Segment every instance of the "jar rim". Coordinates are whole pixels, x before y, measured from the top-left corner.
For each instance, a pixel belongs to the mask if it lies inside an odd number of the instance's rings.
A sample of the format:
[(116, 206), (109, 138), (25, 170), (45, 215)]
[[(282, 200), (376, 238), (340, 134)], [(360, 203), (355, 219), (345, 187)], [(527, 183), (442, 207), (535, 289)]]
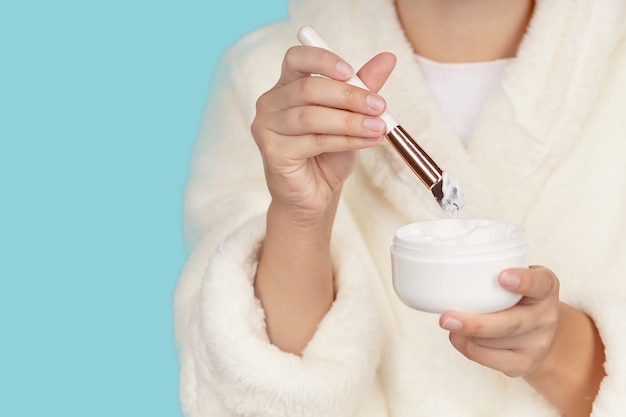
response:
[(441, 219), (413, 223), (405, 225), (396, 230), (393, 240), (394, 246), (408, 250), (415, 254), (419, 253), (430, 256), (441, 256), (457, 254), (465, 255), (514, 250), (526, 246), (525, 231), (520, 226), (499, 221), (484, 219)]

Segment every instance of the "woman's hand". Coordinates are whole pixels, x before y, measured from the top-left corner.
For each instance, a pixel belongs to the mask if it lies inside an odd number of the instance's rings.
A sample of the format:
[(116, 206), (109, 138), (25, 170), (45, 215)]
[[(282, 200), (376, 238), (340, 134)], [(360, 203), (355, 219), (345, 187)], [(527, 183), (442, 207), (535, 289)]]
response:
[(256, 116), (252, 124), (252, 133), (263, 157), (267, 182), (274, 207), (281, 207), (281, 213), (296, 221), (316, 221), (326, 210), (353, 169), (358, 150), (379, 144), (385, 131), (385, 124), (379, 117), (385, 110), (386, 102), (375, 93), (381, 88), (395, 65), (395, 57), (388, 53), (379, 54), (363, 66), (358, 75), (373, 93), (345, 83), (354, 73), (353, 69), (344, 61), (333, 53), (323, 49), (306, 46), (295, 46), (288, 50), (284, 58), (280, 79), (275, 86), (258, 99)]
[[(252, 125), (252, 133), (263, 157), (266, 180), (272, 199), (267, 215), (267, 231), (260, 251), (254, 291), (262, 303), (266, 316), (266, 327), (270, 341), (282, 350), (299, 354), (306, 346), (334, 301), (334, 280), (330, 249), (331, 231), (343, 183), (353, 170), (358, 150), (379, 144), (386, 129), (380, 116), (387, 105), (379, 95), (345, 83), (353, 74), (352, 68), (335, 54), (323, 49), (306, 46), (295, 46), (286, 53), (279, 82), (257, 100), (257, 113)], [(374, 92), (379, 90), (395, 65), (395, 56), (385, 53), (376, 56), (359, 71), (360, 78)]]
[(530, 269), (519, 269), (504, 271), (498, 279), (504, 288), (523, 295), (518, 304), (511, 308), (496, 313), (477, 315), (449, 311), (441, 315), (440, 324), (443, 328), (450, 330), (450, 340), (454, 347), (469, 359), (502, 372), (509, 376), (515, 377), (528, 375), (541, 363), (551, 346), (555, 335), (559, 316), (559, 282), (556, 276), (546, 268), (531, 267)]
[(503, 311), (481, 315), (450, 311), (444, 312), (440, 318), (440, 326), (450, 331), (449, 337), (453, 346), (469, 359), (513, 377), (522, 377), (540, 393), (568, 417), (589, 415), (601, 381), (604, 376), (604, 348), (594, 323), (585, 313), (559, 301), (559, 281), (553, 272), (544, 267), (535, 266), (528, 269), (510, 269), (500, 274), (499, 281), (505, 289), (524, 295), (518, 304)]

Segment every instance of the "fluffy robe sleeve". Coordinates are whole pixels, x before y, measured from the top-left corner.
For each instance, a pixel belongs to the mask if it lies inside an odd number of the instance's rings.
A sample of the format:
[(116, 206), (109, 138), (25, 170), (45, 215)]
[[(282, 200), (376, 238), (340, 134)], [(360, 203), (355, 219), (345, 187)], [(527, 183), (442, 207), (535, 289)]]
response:
[(602, 382), (593, 406), (591, 417), (609, 417), (623, 415), (626, 410), (626, 325), (623, 319), (626, 315), (626, 307), (623, 296), (609, 294), (605, 292), (599, 293), (592, 293), (586, 292), (571, 295), (570, 303), (583, 311), (591, 317), (596, 325), (605, 348), (605, 361), (604, 368), (606, 375)]
[[(301, 356), (285, 353), (270, 343), (266, 333), (262, 306), (254, 294), (253, 281), (256, 270), (258, 249), (264, 237), (266, 208), (269, 201), (263, 175), (262, 163), (249, 129), (256, 96), (271, 86), (267, 81), (246, 85), (240, 80), (249, 79), (264, 71), (246, 71), (246, 62), (254, 61), (254, 57), (240, 51), (237, 55), (227, 57), (226, 64), (245, 56), (245, 61), (235, 62), (244, 73), (219, 81), (206, 114), (196, 147), (186, 196), (186, 221), (192, 230), (190, 255), (181, 275), (175, 295), (175, 323), (181, 370), (180, 393), (183, 411), (189, 417), (253, 416), (335, 416), (350, 415), (363, 395), (373, 385), (381, 343), (381, 330), (368, 285), (373, 279), (365, 247), (347, 212), (341, 207), (337, 215), (337, 226), (333, 232), (333, 252), (336, 286), (336, 300)], [(273, 59), (278, 59), (273, 81), (278, 78), (280, 59), (277, 51)], [(255, 39), (248, 39), (248, 43), (259, 42)]]

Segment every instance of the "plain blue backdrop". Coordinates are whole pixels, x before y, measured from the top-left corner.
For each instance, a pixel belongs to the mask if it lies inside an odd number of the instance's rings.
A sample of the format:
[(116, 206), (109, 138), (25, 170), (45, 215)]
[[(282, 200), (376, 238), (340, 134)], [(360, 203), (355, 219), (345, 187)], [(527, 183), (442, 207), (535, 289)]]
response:
[(180, 417), (178, 398), (178, 368), (172, 326), (172, 294), (185, 257), (182, 235), (182, 200), (190, 153), (208, 93), (212, 72), (222, 51), (249, 30), (287, 16), (287, 0), (243, 1), (217, 3), (211, 0), (1, 1), (0, 9), (0, 416)]

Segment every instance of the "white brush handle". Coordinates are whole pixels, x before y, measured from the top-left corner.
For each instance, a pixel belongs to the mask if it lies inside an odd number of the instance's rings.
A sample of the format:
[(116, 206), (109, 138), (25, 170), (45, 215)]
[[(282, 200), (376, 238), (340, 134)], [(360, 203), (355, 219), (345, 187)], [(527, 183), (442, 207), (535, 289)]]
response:
[[(332, 49), (316, 30), (312, 26), (306, 25), (301, 27), (297, 34), (298, 40), (304, 45), (318, 47), (329, 51), (334, 52)], [(398, 126), (398, 124), (389, 112), (385, 111), (380, 117), (386, 124), (386, 133), (389, 133), (394, 127)], [(352, 78), (347, 81), (347, 83), (361, 88), (370, 91), (360, 78), (355, 74)]]

